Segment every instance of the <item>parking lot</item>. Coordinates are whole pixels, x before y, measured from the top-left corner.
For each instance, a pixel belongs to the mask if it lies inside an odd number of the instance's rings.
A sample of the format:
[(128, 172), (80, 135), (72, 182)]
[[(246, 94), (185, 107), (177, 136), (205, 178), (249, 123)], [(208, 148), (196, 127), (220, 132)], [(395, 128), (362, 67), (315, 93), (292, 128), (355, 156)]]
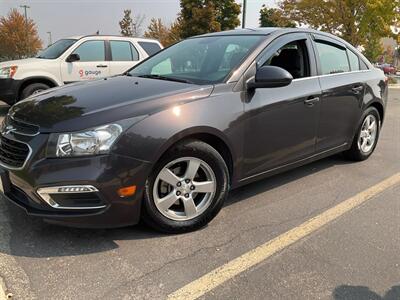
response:
[[(382, 185), (387, 178), (396, 178), (400, 172), (400, 89), (391, 89), (388, 109), (377, 150), (369, 160), (359, 163), (348, 162), (338, 155), (241, 188), (232, 192), (220, 214), (205, 228), (196, 232), (180, 235), (165, 235), (155, 232), (143, 225), (121, 229), (103, 230), (74, 229), (54, 226), (30, 217), (4, 199), (0, 199), (0, 275), (5, 281), (7, 291), (13, 294), (13, 299), (163, 299), (171, 295), (178, 298), (191, 289), (201, 291), (193, 294), (206, 299), (380, 299), (390, 300), (400, 299), (400, 184)], [(219, 267), (226, 266), (223, 271), (229, 270), (231, 261), (261, 245), (266, 246), (248, 256), (249, 266), (235, 272), (209, 273)], [(328, 222), (324, 221), (324, 212), (332, 208), (335, 212), (339, 204), (363, 198), (357, 205)], [(270, 240), (284, 236), (289, 231), (299, 234), (299, 238), (287, 243), (279, 239), (271, 255), (264, 255)], [(304, 234), (302, 224), (315, 217), (320, 221), (309, 234)], [(7, 108), (0, 108), (3, 116)], [(211, 281), (213, 289), (206, 287)]]

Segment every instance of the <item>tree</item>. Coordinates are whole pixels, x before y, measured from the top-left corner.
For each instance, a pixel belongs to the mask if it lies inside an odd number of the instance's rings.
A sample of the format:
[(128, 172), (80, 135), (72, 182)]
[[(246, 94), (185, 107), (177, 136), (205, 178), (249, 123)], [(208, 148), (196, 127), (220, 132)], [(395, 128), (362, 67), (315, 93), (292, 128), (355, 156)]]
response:
[(234, 29), (240, 25), (240, 21), (239, 16), (241, 12), (241, 6), (233, 0), (222, 0), (218, 1), (213, 1), (215, 6), (216, 14), (216, 20), (220, 25), (222, 31)]
[(36, 25), (30, 18), (26, 23), (24, 16), (15, 9), (12, 9), (8, 15), (0, 18), (0, 57), (5, 60), (16, 59), (33, 56), (42, 48), (42, 42), (38, 36)]
[(236, 27), (240, 24), (239, 16), (240, 12), (240, 6), (233, 0), (221, 0), (217, 1), (205, 0), (180, 0), (181, 11), (178, 19), (181, 29), (181, 38), (185, 38), (196, 35), (224, 30), (234, 29)]
[(284, 16), (282, 10), (278, 8), (269, 8), (264, 5), (263, 5), (260, 11), (260, 16), (259, 20), (260, 24), (260, 27), (292, 27), (292, 28), (296, 27), (296, 23), (292, 21)]
[(176, 21), (169, 26), (164, 25), (161, 19), (159, 17), (158, 19), (152, 18), (150, 23), (144, 35), (145, 37), (149, 38), (153, 38), (159, 40), (164, 46), (168, 46), (177, 42), (180, 40), (180, 27), (178, 22)]
[(124, 16), (123, 18), (119, 23), (121, 29), (120, 33), (124, 36), (132, 37), (136, 37), (141, 36), (142, 31), (142, 27), (145, 17), (144, 15), (137, 15), (132, 18), (131, 15), (132, 11), (130, 9), (126, 9), (125, 11), (124, 9)]
[(391, 34), (390, 26), (393, 25), (396, 19), (396, 9), (400, 2), (399, 0), (281, 0), (280, 7), (285, 17), (289, 18), (301, 24), (307, 25), (313, 28), (339, 35), (350, 43), (356, 46), (363, 46), (367, 45), (367, 40), (379, 38)]

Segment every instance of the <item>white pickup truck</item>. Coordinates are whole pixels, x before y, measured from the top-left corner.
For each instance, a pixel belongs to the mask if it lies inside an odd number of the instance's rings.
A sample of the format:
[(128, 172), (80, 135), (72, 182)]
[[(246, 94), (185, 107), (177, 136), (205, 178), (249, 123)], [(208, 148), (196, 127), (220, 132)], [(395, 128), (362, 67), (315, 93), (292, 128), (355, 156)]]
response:
[(139, 62), (164, 48), (159, 42), (151, 39), (93, 35), (87, 36), (73, 37), (59, 40), (42, 51), (37, 57), (0, 63), (0, 100), (11, 105), (18, 101), (43, 90), (74, 82), (90, 80), (121, 74), (128, 70)]

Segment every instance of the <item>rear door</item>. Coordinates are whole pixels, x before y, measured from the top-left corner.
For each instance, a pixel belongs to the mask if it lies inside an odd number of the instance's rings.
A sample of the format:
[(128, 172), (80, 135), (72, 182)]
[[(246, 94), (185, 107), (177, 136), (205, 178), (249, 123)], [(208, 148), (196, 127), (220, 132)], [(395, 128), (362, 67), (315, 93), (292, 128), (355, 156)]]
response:
[(138, 51), (134, 45), (130, 41), (116, 40), (109, 40), (109, 46), (111, 58), (109, 62), (110, 68), (110, 75), (112, 76), (121, 74), (125, 72), (134, 66), (138, 63), (140, 59), (140, 55)]
[(248, 99), (245, 104), (245, 108), (247, 119), (246, 124), (244, 149), (245, 157), (244, 172), (246, 177), (254, 176), (283, 165), (294, 162), (314, 154), (319, 111), (320, 88), (318, 78), (316, 74), (315, 58), (309, 35), (302, 33), (287, 34), (277, 39), (268, 46), (257, 63), (257, 68), (266, 65), (278, 66), (287, 70), (294, 78), (291, 84), (285, 87), (273, 88), (258, 88), (252, 93), (248, 91)]
[(317, 58), (319, 77), (322, 93), (320, 111), (320, 115), (319, 128), (317, 138), (317, 152), (329, 150), (338, 147), (344, 146), (352, 141), (354, 131), (360, 117), (365, 89), (362, 73), (358, 56), (350, 50), (343, 44), (336, 40), (320, 35), (314, 35), (314, 44)]

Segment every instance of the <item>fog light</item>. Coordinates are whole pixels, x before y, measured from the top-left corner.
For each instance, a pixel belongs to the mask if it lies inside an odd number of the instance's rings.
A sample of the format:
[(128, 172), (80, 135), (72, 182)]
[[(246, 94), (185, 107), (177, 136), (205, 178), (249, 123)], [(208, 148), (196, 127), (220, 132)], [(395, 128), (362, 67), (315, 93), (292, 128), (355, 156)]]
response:
[(134, 185), (132, 186), (125, 187), (118, 189), (117, 193), (118, 192), (119, 197), (126, 197), (134, 195), (136, 191), (136, 186)]

